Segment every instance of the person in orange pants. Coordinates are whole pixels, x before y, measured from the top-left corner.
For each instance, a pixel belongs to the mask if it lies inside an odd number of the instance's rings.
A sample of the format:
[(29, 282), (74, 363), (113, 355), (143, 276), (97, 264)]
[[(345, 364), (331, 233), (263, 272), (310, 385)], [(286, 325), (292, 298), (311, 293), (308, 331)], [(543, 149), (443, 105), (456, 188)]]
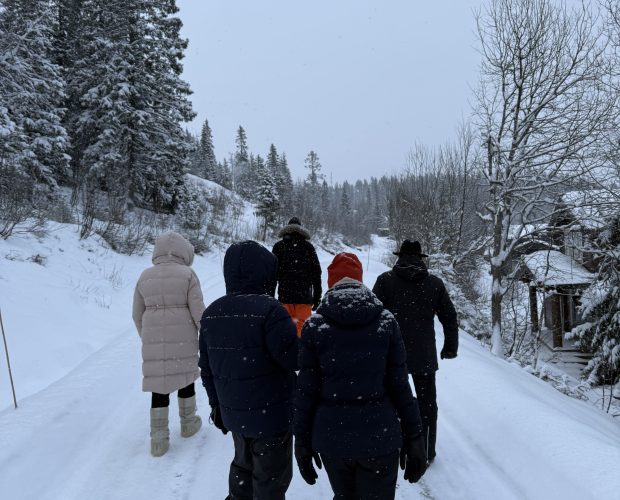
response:
[[(300, 220), (294, 216), (285, 227), (279, 233), (280, 240), (274, 246), (272, 251), (278, 259), (277, 285), (278, 289), (278, 299), (284, 306), (296, 324), (298, 337), (300, 336), (303, 324), (320, 303), (322, 294), (321, 277), (321, 267), (314, 247), (310, 241), (310, 232), (302, 226)], [(275, 296), (275, 287), (273, 292)]]
[(284, 307), (290, 315), (296, 325), (298, 338), (300, 337), (302, 328), (305, 321), (311, 316), (312, 312), (312, 304), (287, 304), (283, 303)]

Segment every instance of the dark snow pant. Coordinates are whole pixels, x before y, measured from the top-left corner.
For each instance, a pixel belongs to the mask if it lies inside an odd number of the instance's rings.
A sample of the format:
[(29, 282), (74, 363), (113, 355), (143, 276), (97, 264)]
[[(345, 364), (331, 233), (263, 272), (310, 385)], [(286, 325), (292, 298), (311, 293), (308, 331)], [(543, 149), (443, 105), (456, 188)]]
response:
[(228, 500), (284, 500), (286, 492), (292, 479), (292, 432), (288, 432), (268, 438), (249, 438), (233, 432), (235, 455), (230, 467), (229, 480), (229, 493)]
[(366, 459), (347, 459), (337, 458), (321, 455), (334, 495), (334, 500), (394, 500), (398, 473), (399, 459), (399, 453), (397, 449), (388, 455)]
[(436, 444), (437, 424), (438, 411), (436, 391), (436, 382), (435, 373), (421, 375), (413, 374), (413, 380), (423, 425), (423, 433), (426, 445), (428, 461), (432, 461), (435, 457), (436, 453), (435, 448)]
[[(152, 401), (151, 408), (160, 408), (169, 407), (170, 403), (169, 394), (152, 393)], [(187, 398), (191, 397), (195, 395), (195, 387), (193, 383), (181, 389), (178, 392), (178, 398)]]

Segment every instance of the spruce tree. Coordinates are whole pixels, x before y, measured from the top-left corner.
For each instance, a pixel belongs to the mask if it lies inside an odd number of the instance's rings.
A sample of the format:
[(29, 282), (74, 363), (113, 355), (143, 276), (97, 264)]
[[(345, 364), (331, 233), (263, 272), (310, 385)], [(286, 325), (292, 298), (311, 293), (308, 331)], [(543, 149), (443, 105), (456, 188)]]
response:
[(205, 120), (201, 131), (199, 153), (199, 159), (201, 167), (201, 176), (212, 181), (218, 181), (218, 166), (214, 150), (212, 131), (207, 120)]
[(157, 210), (173, 210), (182, 193), (190, 146), (180, 123), (191, 120), (194, 116), (189, 99), (190, 87), (181, 80), (181, 60), (188, 41), (180, 38), (181, 21), (174, 15), (178, 12), (175, 0), (155, 0), (148, 2), (137, 0), (84, 0), (82, 31), (86, 33), (74, 74), (75, 84), (82, 108), (75, 130), (75, 140), (80, 146), (80, 178), (87, 176), (90, 181), (111, 193)]
[(277, 173), (278, 193), (281, 207), (280, 208), (281, 215), (283, 219), (288, 218), (293, 211), (293, 191), (294, 187), (290, 170), (288, 166), (287, 158), (285, 153), (282, 153), (278, 160)]
[(0, 167), (7, 168), (26, 176), (34, 183), (43, 184), (53, 187), (66, 176), (69, 158), (66, 153), (68, 146), (68, 137), (63, 124), (65, 88), (60, 68), (57, 64), (53, 45), (54, 35), (54, 13), (50, 1), (26, 0), (5, 0), (0, 9)]
[(316, 187), (322, 179), (321, 169), (322, 167), (318, 156), (315, 152), (311, 150), (308, 154), (305, 161), (305, 166), (309, 171), (307, 179), (308, 182), (311, 186)]
[(249, 153), (247, 143), (247, 136), (245, 130), (240, 126), (237, 131), (236, 141), (236, 150), (234, 156), (235, 191), (244, 198), (250, 201), (256, 201), (256, 187), (258, 179), (256, 171), (256, 162), (254, 157)]
[(277, 219), (280, 206), (278, 198), (277, 185), (274, 171), (269, 165), (269, 161), (266, 165), (260, 154), (256, 159), (256, 169), (258, 176), (256, 215), (263, 220), (262, 229), (262, 241), (266, 239), (268, 229), (272, 228)]
[(348, 185), (345, 181), (342, 188), (342, 193), (340, 207), (341, 217), (346, 218), (351, 215), (351, 204), (348, 193)]

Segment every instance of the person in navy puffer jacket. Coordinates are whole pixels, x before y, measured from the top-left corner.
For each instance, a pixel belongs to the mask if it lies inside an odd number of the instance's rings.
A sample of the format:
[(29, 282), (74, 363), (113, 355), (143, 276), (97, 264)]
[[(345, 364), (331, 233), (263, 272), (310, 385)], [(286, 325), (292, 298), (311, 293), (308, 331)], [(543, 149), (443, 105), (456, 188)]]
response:
[(312, 463), (313, 458), (319, 468), (324, 464), (336, 499), (394, 499), (399, 459), (407, 480), (417, 482), (427, 468), (419, 409), (409, 384), (404, 344), (395, 318), (362, 282), (362, 265), (354, 254), (342, 253), (336, 256), (328, 269), (328, 289), (315, 315), (306, 322), (301, 333), (294, 425), (296, 458), (302, 477), (311, 485), (318, 477)]
[(298, 350), (298, 339), (293, 321), (282, 305), (270, 295), (277, 272), (277, 259), (273, 254), (256, 242), (246, 241), (231, 245), (224, 256), (224, 273), (227, 294), (209, 305), (202, 316), (199, 342), (201, 378), (208, 395), (213, 423), (225, 434), (230, 430), (234, 439), (235, 457), (230, 467), (229, 482), (229, 499), (283, 500), (292, 477), (292, 429), (293, 399)]

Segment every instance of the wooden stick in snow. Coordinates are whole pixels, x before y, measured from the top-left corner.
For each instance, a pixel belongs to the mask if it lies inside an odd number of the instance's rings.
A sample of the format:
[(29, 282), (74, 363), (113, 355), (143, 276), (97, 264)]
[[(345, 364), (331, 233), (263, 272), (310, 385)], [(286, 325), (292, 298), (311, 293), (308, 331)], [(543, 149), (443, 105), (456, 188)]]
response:
[(0, 308), (0, 328), (2, 332), (3, 339), (5, 352), (6, 356), (7, 364), (10, 380), (11, 385), (14, 404), (15, 410), (18, 407), (15, 390), (14, 382), (12, 374), (8, 349), (5, 332), (2, 319), (2, 314)]

